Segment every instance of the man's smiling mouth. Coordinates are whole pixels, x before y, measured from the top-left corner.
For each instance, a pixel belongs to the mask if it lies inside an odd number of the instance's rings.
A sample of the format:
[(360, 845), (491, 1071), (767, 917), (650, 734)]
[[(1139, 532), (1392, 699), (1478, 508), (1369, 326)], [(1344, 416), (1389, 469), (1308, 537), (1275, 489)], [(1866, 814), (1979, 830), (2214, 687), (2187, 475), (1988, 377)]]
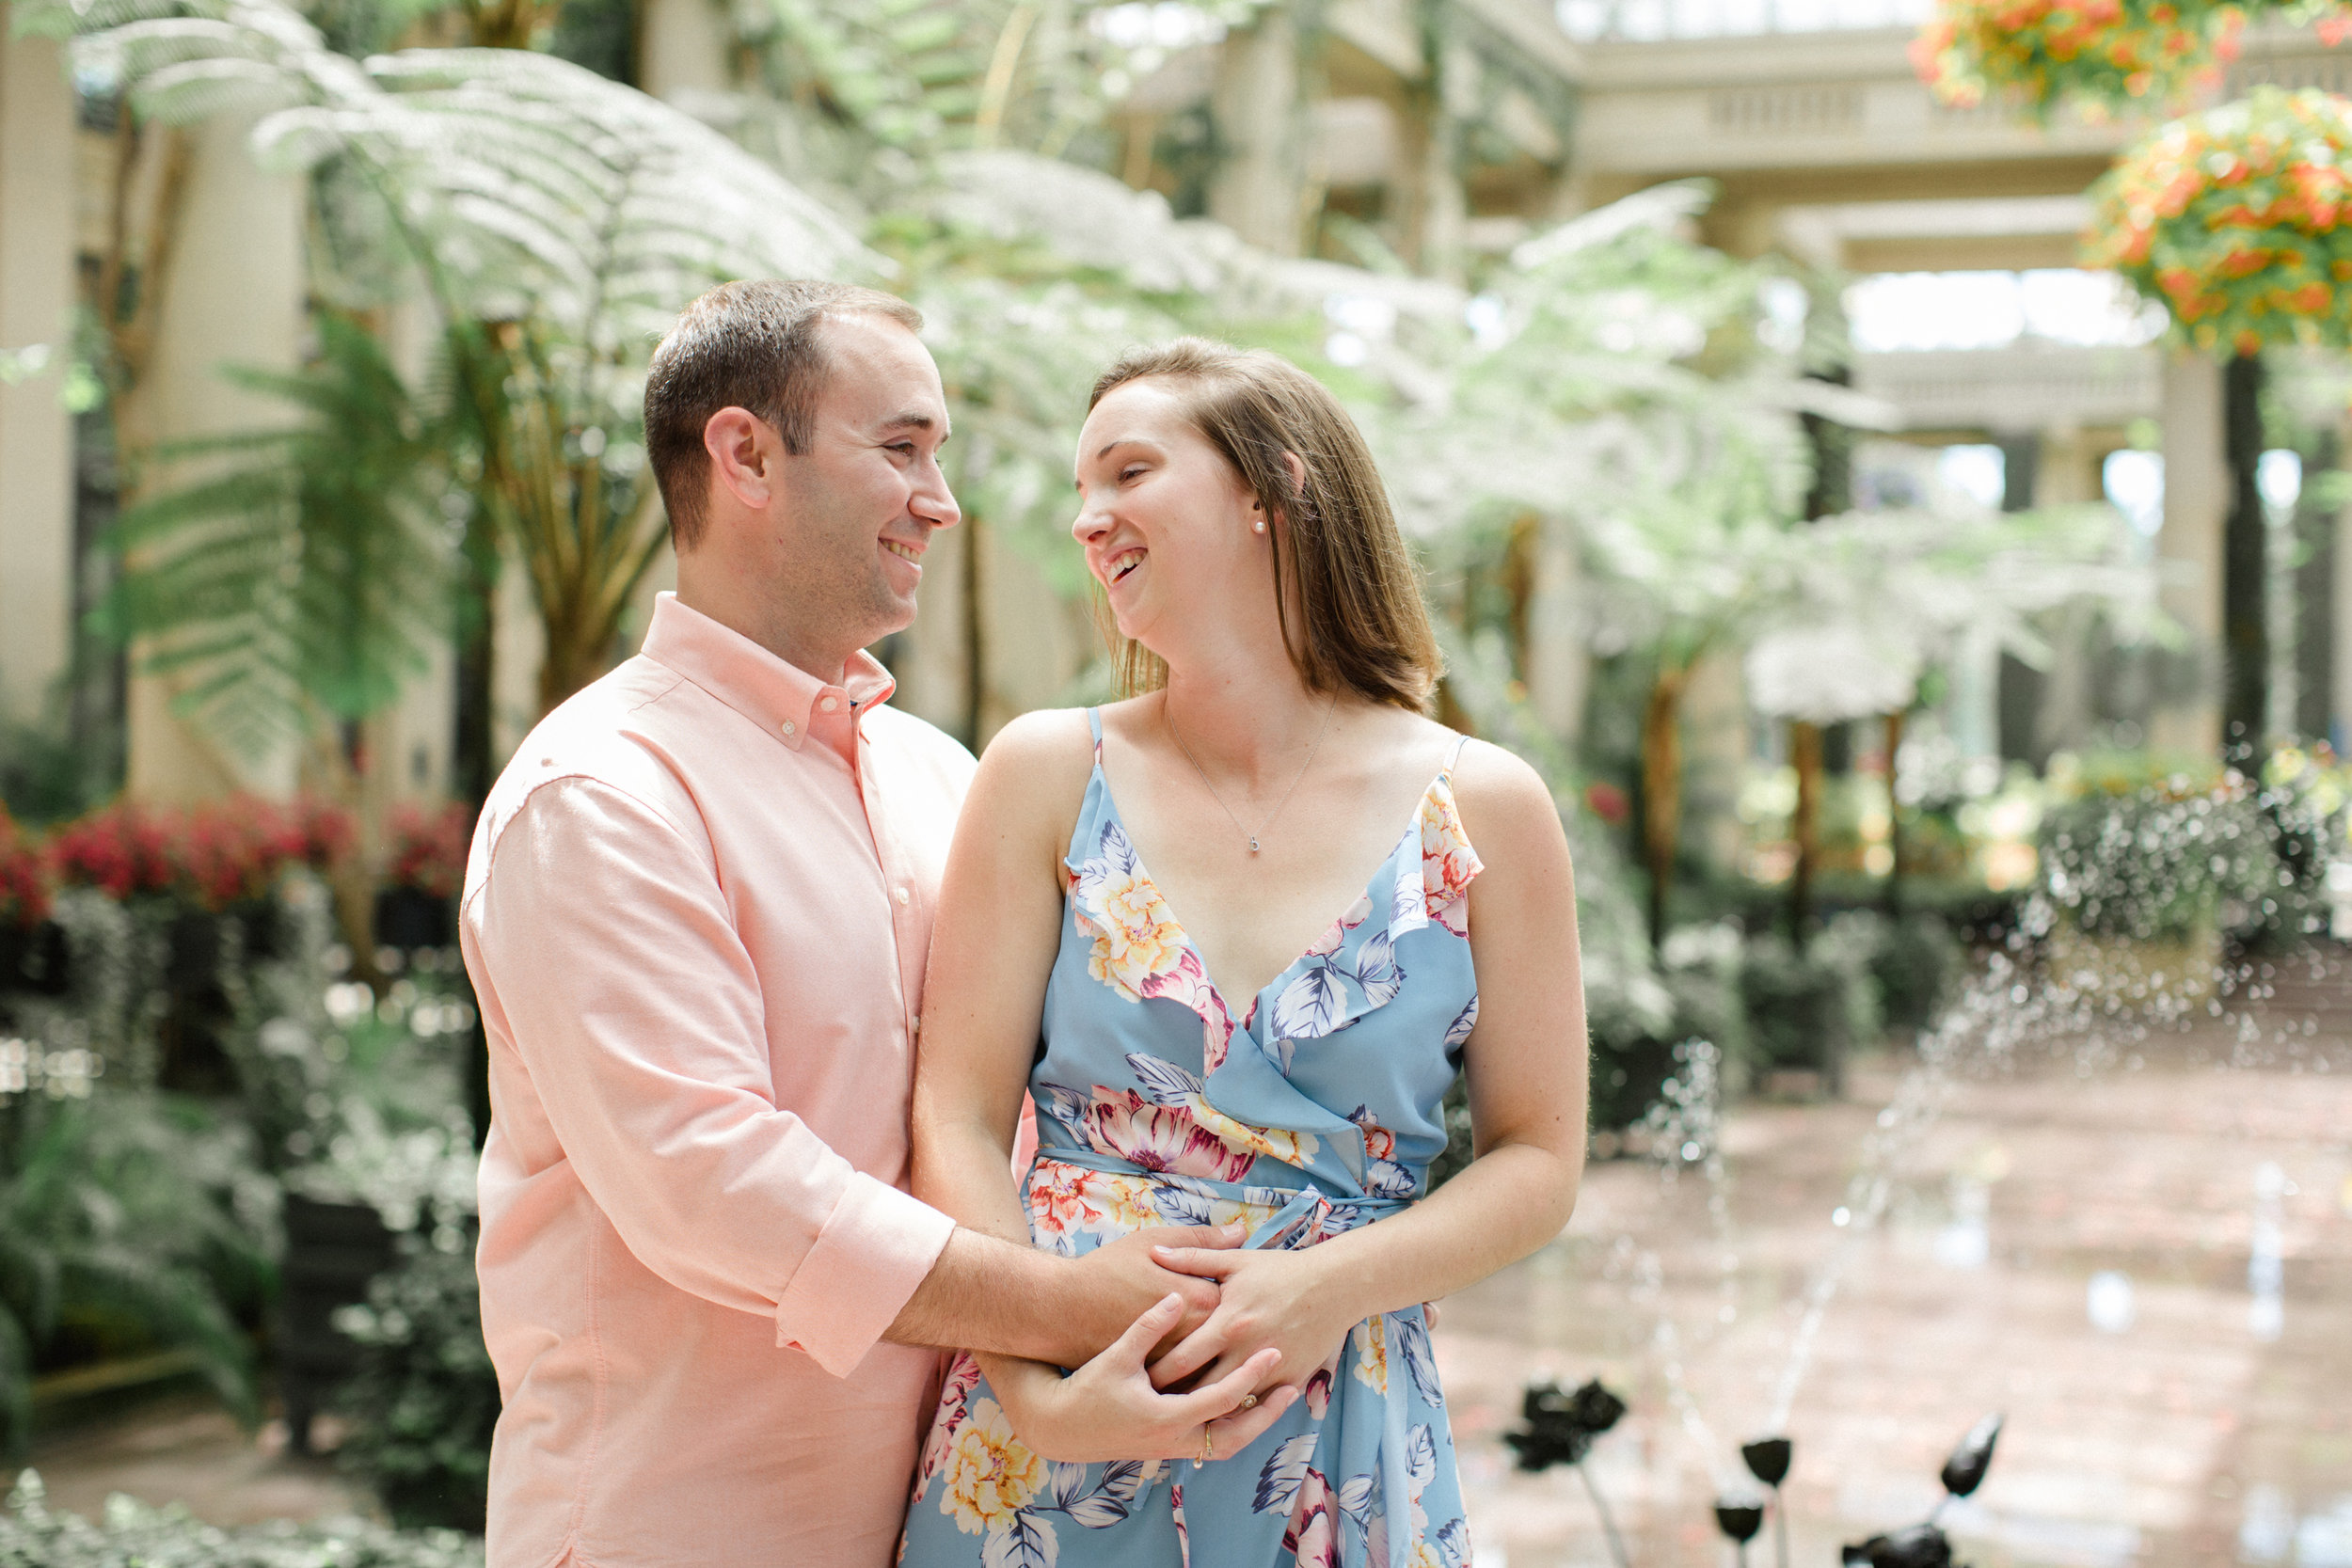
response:
[(887, 550), (911, 562), (919, 562), (921, 551), (914, 547), (888, 538), (881, 539), (882, 546)]

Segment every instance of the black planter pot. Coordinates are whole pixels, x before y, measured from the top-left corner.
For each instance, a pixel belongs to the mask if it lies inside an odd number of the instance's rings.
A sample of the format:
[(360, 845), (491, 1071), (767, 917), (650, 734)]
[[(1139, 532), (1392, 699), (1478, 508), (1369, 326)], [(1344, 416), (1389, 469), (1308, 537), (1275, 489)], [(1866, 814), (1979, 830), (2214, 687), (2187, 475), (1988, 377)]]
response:
[(405, 951), (450, 945), (453, 941), (452, 901), (416, 887), (397, 886), (378, 893), (373, 911), (373, 930), (377, 943)]
[(293, 1451), (310, 1452), (311, 1419), (358, 1363), (358, 1347), (333, 1326), (332, 1316), (339, 1307), (365, 1302), (370, 1282), (395, 1261), (394, 1238), (373, 1208), (363, 1204), (321, 1202), (289, 1193), (283, 1215), (286, 1237), (278, 1322), (275, 1340), (278, 1377)]
[(0, 922), (0, 995), (12, 992), (50, 996), (64, 995), (70, 988), (69, 951), (62, 927), (53, 921), (43, 921), (30, 927)]

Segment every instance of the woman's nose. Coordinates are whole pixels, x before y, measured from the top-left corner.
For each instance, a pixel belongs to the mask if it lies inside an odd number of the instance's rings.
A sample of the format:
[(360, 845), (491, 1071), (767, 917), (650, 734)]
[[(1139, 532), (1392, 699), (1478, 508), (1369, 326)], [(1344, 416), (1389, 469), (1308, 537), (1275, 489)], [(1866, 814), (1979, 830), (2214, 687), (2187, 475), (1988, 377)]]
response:
[(1110, 520), (1098, 510), (1082, 502), (1071, 527), (1073, 537), (1083, 546), (1108, 530)]

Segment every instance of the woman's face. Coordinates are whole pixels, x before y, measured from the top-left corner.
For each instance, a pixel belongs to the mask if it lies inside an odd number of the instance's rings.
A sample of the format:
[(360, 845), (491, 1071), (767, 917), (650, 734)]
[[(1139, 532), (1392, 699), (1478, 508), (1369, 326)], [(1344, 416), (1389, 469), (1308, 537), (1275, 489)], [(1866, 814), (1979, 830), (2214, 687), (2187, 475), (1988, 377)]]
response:
[(1075, 474), (1081, 503), (1072, 532), (1084, 548), (1090, 572), (1104, 587), (1120, 633), (1168, 657), (1169, 641), (1220, 608), (1257, 612), (1256, 598), (1272, 596), (1264, 555), (1269, 536), (1255, 528), (1264, 518), (1237, 473), (1192, 424), (1178, 399), (1162, 381), (1145, 379), (1125, 383), (1106, 395), (1089, 417), (1080, 437)]

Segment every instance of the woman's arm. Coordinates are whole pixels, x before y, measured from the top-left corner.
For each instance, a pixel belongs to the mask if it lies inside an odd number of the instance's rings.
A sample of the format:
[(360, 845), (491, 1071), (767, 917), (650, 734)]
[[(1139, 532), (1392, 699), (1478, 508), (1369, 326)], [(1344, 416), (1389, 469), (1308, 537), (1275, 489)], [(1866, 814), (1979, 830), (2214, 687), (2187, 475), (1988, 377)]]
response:
[(1442, 1297), (1528, 1255), (1559, 1234), (1574, 1207), (1586, 1141), (1587, 1052), (1571, 865), (1556, 808), (1539, 777), (1519, 759), (1492, 746), (1473, 745), (1455, 772), (1456, 803), (1485, 867), (1470, 888), (1470, 928), (1480, 1000), (1478, 1022), (1464, 1050), (1477, 1157), (1432, 1196), (1396, 1215), (1297, 1252), (1165, 1251), (1160, 1256), (1172, 1267), (1223, 1282), (1224, 1299), (1207, 1325), (1153, 1367), (1162, 1386), (1207, 1366), (1211, 1379), (1223, 1377), (1255, 1348), (1271, 1343), (1284, 1351), (1279, 1380), (1290, 1385), (1312, 1376), (1353, 1324), (1368, 1316)]
[(1044, 992), (1059, 942), (1063, 916), (1062, 849), (1089, 771), (1090, 744), (1083, 717), (1073, 711), (1027, 714), (1006, 727), (987, 748), (962, 808), (943, 881), (925, 987), (922, 1027), (911, 1109), (913, 1192), (966, 1227), (1027, 1247), (1031, 1233), (1009, 1168), (1023, 1097), (1040, 1031)]
[[(1066, 1275), (1050, 1307), (1059, 1363), (1075, 1366), (1117, 1340), (1136, 1316), (1172, 1291), (1184, 1296), (1184, 1333), (1203, 1322), (1217, 1299), (1212, 1284), (1161, 1267), (1150, 1251), (1154, 1243), (1232, 1246), (1239, 1241), (1201, 1227), (1140, 1232), (1075, 1260), (1029, 1256), (1031, 1238), (1010, 1164), (1022, 1101), (1040, 1033), (1043, 996), (1062, 933), (1062, 855), (1090, 771), (1091, 743), (1082, 715), (1068, 710), (1029, 714), (1007, 726), (988, 747), (963, 807), (946, 869), (927, 975), (911, 1114), (913, 1191), (972, 1233), (1019, 1246), (1030, 1263)], [(922, 1341), (1004, 1352), (1036, 1339), (992, 1339), (979, 1333), (1000, 1293), (989, 1281), (997, 1257), (988, 1245), (949, 1246), (949, 1261), (970, 1254), (974, 1269), (936, 1271), (909, 1305), (922, 1322), (897, 1325)]]

